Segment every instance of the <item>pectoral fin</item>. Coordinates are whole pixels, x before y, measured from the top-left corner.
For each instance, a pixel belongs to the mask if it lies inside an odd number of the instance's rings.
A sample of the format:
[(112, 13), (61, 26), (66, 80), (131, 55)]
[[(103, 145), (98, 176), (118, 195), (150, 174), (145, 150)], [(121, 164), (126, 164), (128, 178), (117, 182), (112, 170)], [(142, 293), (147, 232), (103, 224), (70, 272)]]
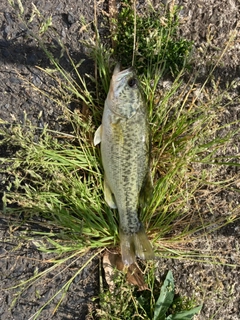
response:
[(114, 196), (108, 184), (106, 177), (104, 177), (104, 196), (105, 200), (110, 208), (115, 209), (117, 208), (117, 205), (116, 205)]
[(96, 131), (94, 137), (94, 146), (95, 146), (101, 142), (102, 134), (102, 125), (100, 125)]

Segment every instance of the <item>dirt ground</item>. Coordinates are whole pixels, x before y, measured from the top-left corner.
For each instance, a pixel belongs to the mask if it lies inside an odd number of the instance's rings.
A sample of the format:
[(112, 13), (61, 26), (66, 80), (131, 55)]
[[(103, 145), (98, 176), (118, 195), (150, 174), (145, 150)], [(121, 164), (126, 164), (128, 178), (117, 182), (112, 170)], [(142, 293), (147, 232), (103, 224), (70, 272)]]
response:
[[(38, 94), (23, 83), (19, 74), (40, 87), (47, 84), (49, 80), (36, 66), (47, 68), (49, 63), (45, 54), (35, 41), (27, 35), (25, 28), (13, 8), (4, 0), (0, 5), (0, 119), (7, 121), (24, 123), (26, 115), (35, 124), (42, 126), (47, 123), (53, 129), (61, 130), (61, 126), (57, 120), (60, 113), (53, 102)], [(240, 239), (240, 223), (236, 222), (215, 232), (209, 236), (196, 240), (195, 246), (205, 254), (210, 255), (210, 247), (224, 259), (224, 265), (205, 264), (198, 262), (164, 259), (159, 264), (159, 275), (163, 274), (170, 268), (173, 272), (177, 290), (184, 295), (194, 296), (200, 301), (204, 301), (203, 310), (197, 319), (240, 320), (240, 267), (231, 267), (230, 264), (240, 265), (239, 243)], [(40, 223), (26, 224), (17, 229), (14, 218), (5, 217), (4, 212), (0, 212), (0, 280), (0, 318), (4, 320), (19, 320), (32, 319), (37, 311), (58, 288), (70, 278), (74, 271), (82, 265), (89, 255), (74, 262), (63, 274), (49, 274), (50, 281), (34, 284), (18, 297), (19, 289), (6, 290), (33, 275), (49, 266), (49, 256), (38, 251), (33, 242), (25, 241), (22, 231), (39, 229)], [(198, 81), (203, 81), (224, 48), (233, 29), (238, 33), (219, 65), (214, 72), (216, 78), (220, 77), (220, 85), (224, 87), (227, 81), (236, 81), (235, 89), (230, 93), (234, 98), (240, 93), (240, 4), (238, 0), (179, 0), (174, 3), (182, 5), (179, 34), (194, 42), (195, 61), (201, 71), (201, 77)], [(81, 72), (92, 72), (92, 63), (86, 56), (86, 49), (79, 41), (84, 36), (78, 19), (83, 15), (87, 22), (92, 22), (94, 15), (94, 1), (78, 0), (32, 0), (23, 0), (24, 14), (26, 18), (30, 15), (33, 3), (46, 18), (51, 15), (56, 34), (68, 49), (75, 61), (85, 58)], [(99, 279), (98, 270), (99, 258), (96, 258), (74, 281), (57, 313), (53, 314), (54, 302), (43, 311), (39, 319), (87, 319), (87, 315), (97, 307), (97, 302), (92, 299), (97, 296)], [(230, 190), (214, 195), (214, 199), (208, 199), (202, 204), (203, 210), (208, 210), (207, 201), (212, 201), (217, 204), (211, 215), (213, 219), (221, 215), (226, 216), (239, 205), (240, 198)], [(223, 116), (219, 121), (224, 124), (229, 124), (228, 130), (232, 130), (231, 123), (240, 119), (240, 104), (234, 101), (227, 106)], [(240, 142), (237, 137), (226, 152), (240, 156)], [(239, 175), (235, 166), (219, 173), (222, 179)], [(0, 172), (0, 193), (4, 190), (6, 183), (10, 178)], [(108, 11), (108, 1), (97, 1), (97, 9)], [(101, 33), (108, 29), (101, 14), (99, 17)], [(0, 156), (6, 155), (10, 151), (0, 147)], [(33, 32), (40, 27), (37, 23), (31, 26)], [(59, 57), (60, 51), (54, 50), (54, 56)], [(68, 62), (63, 60), (64, 67), (69, 68)], [(161, 1), (170, 6), (172, 1)], [(47, 225), (43, 225), (44, 231), (48, 230)], [(158, 6), (159, 1), (155, 0), (154, 5)], [(139, 1), (140, 6), (145, 1)]]

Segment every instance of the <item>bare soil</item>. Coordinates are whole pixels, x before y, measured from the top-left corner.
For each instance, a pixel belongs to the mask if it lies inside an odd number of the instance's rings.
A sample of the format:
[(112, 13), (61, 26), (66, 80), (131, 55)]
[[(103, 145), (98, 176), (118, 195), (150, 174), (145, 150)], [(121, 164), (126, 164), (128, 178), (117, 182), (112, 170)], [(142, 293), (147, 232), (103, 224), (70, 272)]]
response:
[[(31, 87), (27, 87), (19, 75), (23, 76), (38, 87), (47, 86), (50, 80), (37, 67), (49, 67), (49, 61), (42, 49), (27, 33), (15, 10), (4, 0), (0, 4), (0, 119), (10, 122), (24, 123), (26, 117), (39, 127), (47, 123), (53, 129), (62, 130), (61, 123), (57, 120), (61, 112), (51, 100), (37, 94)], [(198, 248), (203, 254), (219, 256), (215, 263), (209, 264), (184, 260), (162, 259), (159, 263), (159, 275), (162, 276), (169, 269), (173, 270), (177, 291), (183, 295), (194, 296), (198, 302), (203, 302), (203, 310), (197, 319), (240, 320), (240, 219), (238, 221), (214, 232), (210, 235), (196, 239), (192, 249)], [(3, 210), (0, 214), (0, 235), (1, 239), (0, 252), (0, 318), (4, 320), (32, 319), (37, 310), (61, 287), (84, 262), (91, 254), (74, 262), (62, 273), (49, 275), (49, 281), (37, 282), (19, 295), (20, 289), (6, 290), (22, 281), (45, 269), (49, 264), (50, 256), (38, 251), (33, 241), (25, 241), (23, 231), (42, 230), (52, 230), (43, 220), (20, 225), (13, 217), (6, 217)], [(179, 0), (174, 3), (181, 5), (179, 34), (194, 42), (194, 60), (200, 71), (199, 82), (204, 82), (210, 69), (216, 62), (234, 30), (238, 33), (214, 73), (214, 77), (219, 80), (220, 87), (224, 88), (227, 82), (236, 81), (235, 89), (229, 94), (233, 97), (239, 96), (240, 88), (240, 4), (238, 0)], [(79, 0), (25, 1), (23, 3), (26, 20), (32, 11), (32, 1), (45, 18), (51, 16), (57, 36), (68, 49), (74, 60), (86, 59), (81, 68), (81, 72), (92, 72), (92, 61), (86, 56), (87, 50), (79, 41), (86, 35), (81, 31), (80, 17), (83, 16), (87, 22), (92, 22), (94, 15), (94, 1)], [(60, 308), (54, 313), (56, 298), (42, 313), (39, 319), (87, 319), (88, 315), (97, 307), (97, 301), (92, 301), (99, 291), (98, 257), (77, 277), (69, 289)], [(231, 189), (208, 197), (208, 193), (199, 202), (203, 212), (208, 213), (213, 220), (220, 216), (227, 216), (239, 207), (240, 195)], [(228, 130), (233, 130), (232, 122), (240, 119), (240, 110), (239, 99), (227, 105), (225, 112), (218, 121), (223, 124), (229, 124)], [(99, 14), (100, 30), (103, 33), (108, 31), (107, 20), (103, 12), (108, 12), (108, 1), (96, 1)], [(239, 169), (233, 166), (220, 170), (218, 179), (236, 177), (235, 188), (239, 190)], [(229, 154), (240, 155), (240, 142), (238, 136), (224, 153)], [(0, 172), (0, 192), (4, 192), (9, 177)], [(11, 155), (11, 150), (0, 148), (0, 156)], [(60, 58), (60, 50), (54, 42), (53, 55)], [(66, 68), (70, 68), (67, 59), (62, 58), (62, 62)], [(32, 26), (32, 32), (40, 28), (36, 22)], [(167, 5), (172, 5), (173, 1), (162, 1)], [(209, 213), (209, 202), (214, 209)], [(159, 1), (152, 1), (157, 8)], [(240, 209), (234, 212), (240, 216)], [(145, 1), (139, 1), (140, 7)], [(52, 44), (49, 39), (49, 49)], [(229, 265), (239, 265), (234, 267)]]

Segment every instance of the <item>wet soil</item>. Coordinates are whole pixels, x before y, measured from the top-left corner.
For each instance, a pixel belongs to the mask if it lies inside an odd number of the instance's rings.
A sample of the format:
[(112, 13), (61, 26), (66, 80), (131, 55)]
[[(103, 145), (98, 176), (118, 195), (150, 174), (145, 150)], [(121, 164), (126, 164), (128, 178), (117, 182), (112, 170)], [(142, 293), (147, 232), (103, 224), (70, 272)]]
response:
[[(20, 78), (27, 79), (38, 87), (47, 89), (50, 80), (36, 67), (50, 67), (49, 60), (41, 47), (28, 33), (16, 10), (5, 0), (0, 3), (0, 119), (12, 123), (24, 123), (27, 119), (39, 126), (46, 124), (52, 129), (61, 130), (61, 124), (58, 120), (61, 111), (52, 100), (40, 95)], [(32, 319), (41, 306), (56, 292), (94, 252), (89, 252), (86, 257), (71, 261), (70, 265), (61, 273), (52, 271), (44, 281), (39, 281), (24, 290), (17, 288), (10, 290), (5, 289), (12, 287), (49, 267), (51, 256), (40, 252), (37, 248), (35, 240), (26, 242), (23, 231), (43, 230), (52, 230), (44, 221), (24, 223), (20, 228), (14, 217), (6, 217), (2, 211), (0, 217), (0, 319), (15, 320)], [(203, 308), (199, 320), (213, 319), (236, 320), (240, 319), (240, 267), (233, 267), (229, 265), (240, 265), (239, 243), (240, 239), (240, 225), (239, 220), (207, 236), (196, 239), (192, 249), (196, 249), (207, 255), (220, 255), (215, 264), (206, 264), (199, 262), (163, 259), (159, 263), (159, 275), (163, 275), (169, 269), (173, 270), (177, 291), (184, 295), (195, 296), (198, 301), (204, 301)], [(240, 23), (240, 5), (238, 0), (209, 0), (205, 1), (189, 0), (180, 0), (174, 2), (181, 5), (179, 34), (194, 42), (194, 58), (200, 72), (199, 82), (203, 82), (212, 66), (216, 63), (232, 32), (238, 33), (223, 58), (221, 63), (214, 71), (215, 78), (219, 80), (219, 85), (224, 88), (227, 82), (236, 81), (235, 89), (231, 93), (232, 97), (238, 96), (240, 91)], [(58, 57), (66, 69), (71, 68), (66, 57), (61, 57), (61, 47), (56, 39), (60, 39), (67, 48), (74, 61), (85, 60), (81, 67), (81, 72), (92, 72), (92, 62), (87, 56), (87, 49), (80, 42), (86, 35), (81, 29), (80, 17), (84, 17), (86, 22), (92, 22), (94, 15), (94, 1), (78, 0), (59, 1), (25, 0), (23, 3), (25, 19), (29, 19), (33, 10), (32, 1), (45, 18), (51, 16), (55, 34), (49, 42), (49, 48), (57, 59)], [(97, 300), (92, 299), (99, 294), (98, 256), (79, 275), (70, 287), (58, 311), (54, 311), (58, 296), (43, 311), (38, 319), (86, 319), (97, 306)], [(236, 215), (240, 215), (239, 208), (240, 197), (232, 190), (228, 190), (202, 199), (199, 203), (203, 212), (209, 211), (209, 202), (214, 210), (208, 213), (211, 219), (231, 214), (235, 209)], [(235, 100), (228, 104), (225, 111), (219, 120), (222, 124), (229, 124), (228, 130), (233, 130), (232, 122), (240, 119), (240, 104)], [(108, 11), (108, 2), (97, 1), (96, 7), (99, 13), (100, 28), (103, 33), (108, 29), (104, 13)], [(236, 177), (236, 187), (239, 192), (239, 170), (235, 167), (230, 167), (219, 172), (219, 178)], [(240, 142), (237, 136), (225, 153), (240, 155)], [(3, 192), (7, 180), (12, 178), (0, 173), (0, 187)], [(42, 26), (34, 18), (34, 23), (30, 24), (33, 34)], [(1, 157), (12, 153), (4, 147), (0, 149)], [(167, 5), (172, 6), (172, 1), (162, 1)], [(158, 6), (160, 1), (153, 1), (154, 5)], [(145, 1), (138, 1), (140, 6)]]

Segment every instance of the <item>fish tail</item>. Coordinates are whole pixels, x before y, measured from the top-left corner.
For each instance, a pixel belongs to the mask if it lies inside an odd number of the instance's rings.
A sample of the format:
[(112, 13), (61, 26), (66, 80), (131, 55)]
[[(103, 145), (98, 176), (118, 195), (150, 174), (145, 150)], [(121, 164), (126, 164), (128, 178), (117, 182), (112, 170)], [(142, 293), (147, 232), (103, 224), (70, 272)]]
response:
[(131, 234), (127, 234), (123, 233), (120, 229), (120, 243), (122, 258), (124, 265), (130, 265), (136, 261), (136, 260), (133, 235)]
[(149, 260), (154, 259), (154, 253), (152, 247), (143, 227), (141, 227), (141, 229), (136, 233), (131, 234), (127, 234), (123, 233), (120, 229), (120, 241), (122, 257), (123, 262), (125, 265), (129, 265), (135, 262), (136, 260), (136, 256), (144, 260)]
[(154, 253), (150, 242), (147, 236), (143, 227), (141, 227), (141, 228), (138, 232), (133, 235), (134, 236), (135, 254), (140, 258), (144, 260), (149, 260), (154, 259)]

